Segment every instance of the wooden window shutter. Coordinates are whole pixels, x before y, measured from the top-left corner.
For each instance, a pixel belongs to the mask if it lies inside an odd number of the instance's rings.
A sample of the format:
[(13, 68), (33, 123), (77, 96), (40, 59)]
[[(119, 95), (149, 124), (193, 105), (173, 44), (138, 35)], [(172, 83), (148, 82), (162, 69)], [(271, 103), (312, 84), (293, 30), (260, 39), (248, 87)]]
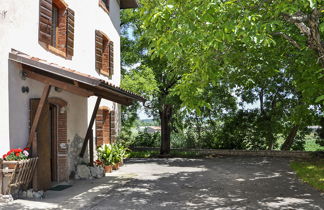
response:
[(117, 137), (116, 125), (116, 120), (115, 122), (116, 117), (115, 115), (115, 111), (111, 110), (113, 111), (110, 111), (110, 140), (112, 143), (116, 141)]
[(51, 40), (52, 12), (52, 0), (40, 0), (39, 13), (39, 41), (49, 45), (51, 44)]
[(101, 146), (103, 143), (103, 111), (104, 111), (100, 106), (99, 108), (96, 115), (96, 146)]
[(112, 41), (110, 41), (109, 44), (109, 75), (112, 76), (114, 72), (114, 66), (113, 68), (114, 64), (114, 45)]
[(95, 63), (96, 69), (100, 71), (102, 67), (102, 62), (103, 46), (103, 36), (100, 32), (96, 30), (95, 37)]
[(75, 14), (73, 10), (69, 8), (67, 10), (67, 19), (66, 17), (67, 22), (66, 31), (67, 29), (66, 36), (67, 34), (66, 41), (66, 50), (67, 56), (68, 56), (72, 57), (74, 54), (74, 20)]

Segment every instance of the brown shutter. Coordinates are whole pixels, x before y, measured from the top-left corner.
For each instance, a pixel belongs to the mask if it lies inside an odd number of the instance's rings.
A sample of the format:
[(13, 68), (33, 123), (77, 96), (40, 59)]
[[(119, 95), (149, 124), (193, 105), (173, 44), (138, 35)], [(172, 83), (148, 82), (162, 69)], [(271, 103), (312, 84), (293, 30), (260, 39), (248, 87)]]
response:
[(99, 108), (96, 115), (96, 145), (97, 147), (102, 145), (103, 143), (103, 110), (100, 106)]
[(104, 38), (103, 43), (103, 49), (102, 60), (102, 64), (101, 73), (105, 74), (106, 76), (109, 75), (109, 42), (108, 40)]
[(110, 140), (113, 144), (116, 140), (117, 136), (116, 127), (116, 123), (115, 118), (116, 120), (115, 111), (111, 110), (113, 111), (110, 111)]
[(66, 50), (67, 56), (71, 56), (72, 57), (74, 53), (74, 19), (75, 14), (73, 10), (69, 8), (67, 10), (67, 25), (66, 30), (67, 28), (66, 46)]
[(103, 46), (103, 36), (100, 32), (96, 30), (95, 37), (95, 55), (96, 69), (99, 70), (102, 68), (102, 62)]
[(112, 41), (110, 41), (109, 44), (109, 75), (112, 76), (114, 72), (113, 73), (114, 69), (113, 67), (114, 63), (114, 45)]
[(51, 42), (51, 35), (52, 17), (52, 0), (40, 0), (39, 15), (39, 41), (49, 45)]

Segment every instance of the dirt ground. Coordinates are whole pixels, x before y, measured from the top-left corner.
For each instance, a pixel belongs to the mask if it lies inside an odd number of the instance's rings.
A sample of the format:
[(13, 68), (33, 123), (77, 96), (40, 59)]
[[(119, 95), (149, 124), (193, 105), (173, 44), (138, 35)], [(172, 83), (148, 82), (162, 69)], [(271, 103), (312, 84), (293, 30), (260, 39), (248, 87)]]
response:
[(119, 170), (110, 174), (103, 179), (86, 181), (76, 181), (73, 187), (60, 192), (47, 192), (47, 197), (40, 201), (17, 200), (10, 204), (0, 205), (1, 209), (148, 209), (152, 210), (163, 209), (324, 209), (324, 194), (301, 182), (292, 171), (289, 166), (289, 159), (281, 158), (241, 157), (220, 157), (209, 159), (183, 159), (179, 158), (165, 159), (131, 159)]

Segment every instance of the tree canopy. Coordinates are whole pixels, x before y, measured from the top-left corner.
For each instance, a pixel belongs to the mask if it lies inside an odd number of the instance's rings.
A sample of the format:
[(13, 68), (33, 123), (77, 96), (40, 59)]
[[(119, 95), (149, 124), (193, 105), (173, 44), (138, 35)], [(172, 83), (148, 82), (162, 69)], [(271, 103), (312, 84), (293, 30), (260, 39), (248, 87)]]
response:
[[(130, 71), (124, 70), (124, 87), (147, 96), (150, 100), (149, 105), (151, 114), (161, 117), (166, 106), (172, 107), (174, 111), (167, 124), (174, 133), (184, 129), (189, 129), (197, 131), (199, 139), (203, 138), (200, 131), (205, 130), (208, 134), (206, 139), (217, 139), (212, 143), (207, 143), (209, 147), (224, 148), (232, 147), (273, 149), (280, 135), (286, 139), (281, 149), (290, 149), (296, 137), (304, 135), (304, 129), (307, 125), (318, 124), (323, 117), (324, 95), (324, 23), (324, 1), (320, 0), (210, 0), (194, 0), (185, 3), (180, 0), (141, 0), (137, 11), (123, 11), (123, 23), (132, 25), (132, 30), (125, 26), (123, 42), (123, 65), (137, 66)], [(195, 124), (190, 127), (182, 125), (186, 122)]]
[[(192, 109), (205, 104), (199, 98), (203, 88), (218, 81), (229, 73), (235, 71), (243, 76), (248, 71), (257, 71), (262, 69), (264, 77), (268, 77), (282, 70), (291, 71), (295, 86), (303, 95), (303, 100), (313, 104), (319, 104), (323, 97), (323, 67), (324, 56), (321, 36), (324, 31), (323, 16), (323, 1), (303, 0), (299, 1), (287, 0), (265, 1), (247, 0), (242, 1), (236, 0), (220, 1), (210, 0), (203, 1), (195, 0), (188, 3), (178, 0), (142, 0), (141, 17), (143, 21), (142, 27), (146, 37), (150, 40), (149, 51), (153, 57), (165, 58), (170, 66), (181, 69), (186, 69), (186, 73), (174, 90), (185, 104)], [(234, 81), (249, 87), (258, 77), (245, 80)]]

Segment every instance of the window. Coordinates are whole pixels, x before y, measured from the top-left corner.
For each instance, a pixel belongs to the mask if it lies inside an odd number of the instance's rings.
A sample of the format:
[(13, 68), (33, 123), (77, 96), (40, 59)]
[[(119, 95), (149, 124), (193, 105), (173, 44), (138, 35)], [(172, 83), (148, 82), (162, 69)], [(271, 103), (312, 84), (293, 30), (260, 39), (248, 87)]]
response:
[(110, 144), (112, 143), (111, 122), (111, 113), (108, 108), (109, 107), (101, 106), (103, 107), (99, 107), (96, 117), (96, 146), (100, 146), (103, 144)]
[(104, 75), (110, 77), (113, 75), (114, 57), (114, 47), (113, 42), (109, 40), (109, 39), (103, 32), (96, 30), (95, 37), (95, 46), (96, 50), (95, 52), (96, 68), (99, 73)]
[(51, 37), (51, 45), (55, 47), (56, 47), (57, 42), (58, 24), (58, 11), (59, 9), (54, 5), (52, 5), (52, 20)]
[(49, 50), (61, 56), (68, 58), (72, 58), (73, 54), (74, 42), (74, 11), (68, 7), (68, 5), (62, 0), (40, 0), (39, 29), (39, 40), (40, 44)]
[(110, 0), (99, 0), (99, 5), (102, 9), (108, 13), (109, 11), (110, 6), (109, 8), (110, 4), (109, 6), (110, 3)]

